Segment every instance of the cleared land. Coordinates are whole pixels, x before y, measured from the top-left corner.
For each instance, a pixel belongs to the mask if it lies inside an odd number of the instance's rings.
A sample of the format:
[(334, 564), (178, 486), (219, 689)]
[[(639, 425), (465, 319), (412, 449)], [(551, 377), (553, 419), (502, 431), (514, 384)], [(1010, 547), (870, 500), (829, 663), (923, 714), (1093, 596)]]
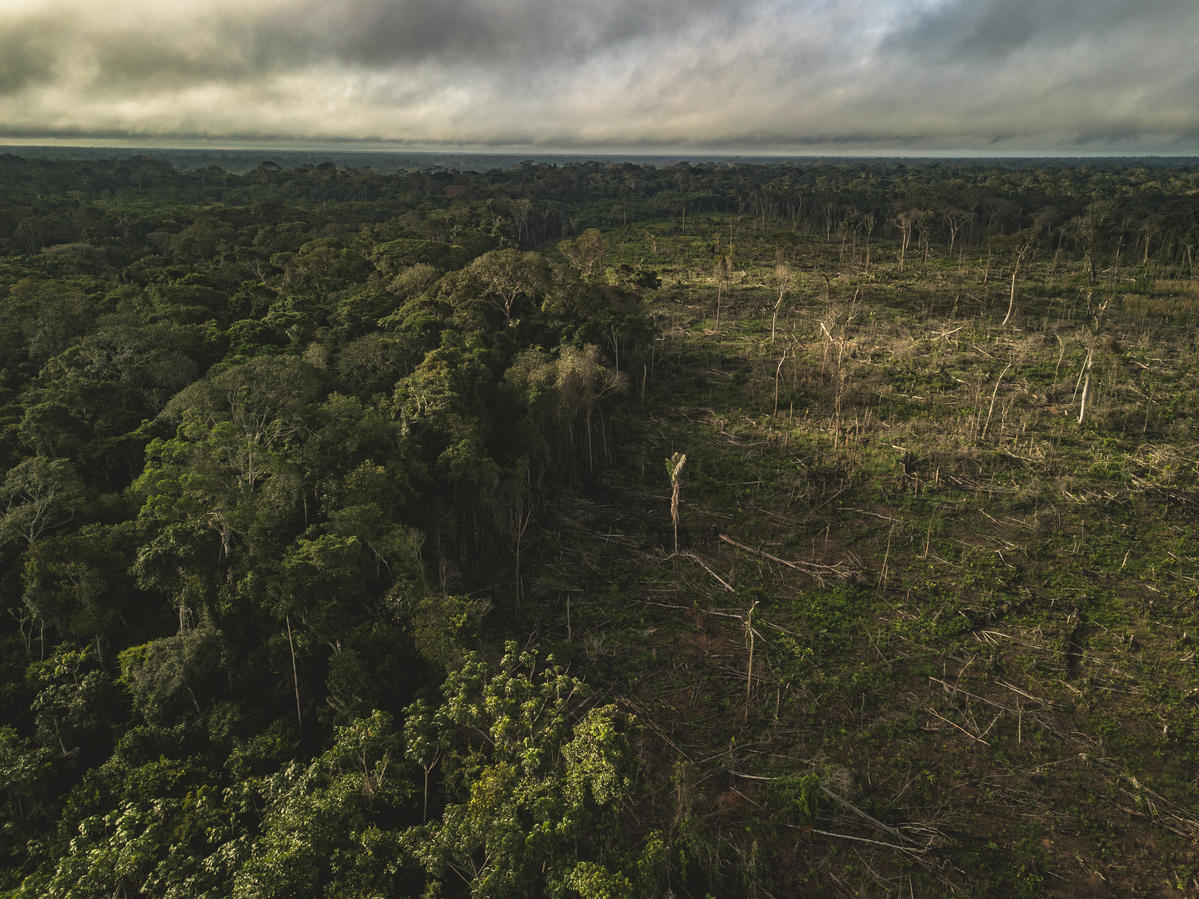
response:
[[(559, 597), (555, 636), (573, 638), (599, 682), (606, 678), (644, 725), (642, 750), (673, 775), (657, 783), (656, 814), (694, 842), (691, 852), (753, 895), (789, 881), (842, 893), (954, 891), (1065, 895), (1190, 892), (1199, 826), (1194, 787), (1197, 680), (1194, 409), (1199, 396), (1194, 360), (1199, 281), (1155, 277), (1144, 269), (1089, 273), (1076, 261), (1025, 259), (1012, 286), (1013, 262), (982, 250), (910, 252), (901, 271), (895, 245), (866, 249), (799, 241), (782, 250), (738, 219), (652, 226), (654, 252), (641, 230), (609, 234), (609, 263), (650, 266), (664, 279), (653, 308), (661, 333), (654, 362), (644, 370), (644, 431), (604, 436), (632, 450), (633, 461), (608, 474), (592, 506), (565, 510), (543, 551), (561, 559), (544, 569), (537, 593)], [(669, 483), (662, 460), (683, 451), (680, 552), (672, 554)], [(712, 268), (713, 249), (732, 234), (731, 268)]]

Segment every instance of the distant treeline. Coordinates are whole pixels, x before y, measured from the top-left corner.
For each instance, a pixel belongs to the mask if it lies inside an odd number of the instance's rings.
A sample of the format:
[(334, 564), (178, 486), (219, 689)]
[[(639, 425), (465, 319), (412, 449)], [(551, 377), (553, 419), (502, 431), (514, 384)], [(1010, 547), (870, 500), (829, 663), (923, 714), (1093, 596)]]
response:
[[(451, 171), (431, 166), (416, 171), (385, 173), (326, 162), (287, 168), (266, 161), (239, 175), (210, 164), (177, 171), (165, 155), (62, 161), (1, 155), (0, 251), (30, 254), (61, 244), (87, 243), (124, 259), (139, 252), (150, 235), (169, 233), (190, 222), (175, 221), (172, 205), (253, 208), (280, 221), (311, 216), (322, 225), (383, 222), (402, 215), (419, 215), (422, 229), (441, 239), (469, 228), (516, 246), (533, 249), (593, 227), (607, 228), (650, 219), (676, 223), (685, 230), (688, 215), (731, 212), (762, 228), (839, 239), (898, 237), (906, 229), (915, 241), (974, 247), (992, 238), (1030, 232), (1045, 249), (1111, 257), (1120, 252), (1170, 265), (1190, 264), (1199, 235), (1199, 209), (1192, 199), (1199, 188), (1199, 166), (1192, 162), (1091, 160), (945, 161), (841, 160), (778, 164), (712, 162), (653, 165), (607, 162), (560, 164), (532, 161), (481, 171)], [(121, 200), (136, 195), (132, 206)]]

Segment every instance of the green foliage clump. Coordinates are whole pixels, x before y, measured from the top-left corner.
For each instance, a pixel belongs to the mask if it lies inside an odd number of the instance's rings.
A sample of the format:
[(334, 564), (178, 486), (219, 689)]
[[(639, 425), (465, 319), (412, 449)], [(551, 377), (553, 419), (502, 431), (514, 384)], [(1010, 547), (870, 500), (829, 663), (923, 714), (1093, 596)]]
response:
[(494, 668), (472, 654), (446, 676), (438, 708), (419, 703), (409, 710), (405, 726), (408, 756), (427, 771), (439, 765), (446, 793), (440, 819), (405, 833), (404, 842), (429, 873), (431, 894), (436, 895), (448, 876), (463, 879), (474, 895), (559, 894), (568, 881), (596, 889), (603, 883), (629, 882), (621, 875), (608, 875), (599, 860), (618, 858), (621, 850), (616, 819), (630, 787), (630, 758), (622, 718), (612, 705), (584, 710), (585, 685), (548, 659), (542, 660), (510, 643)]

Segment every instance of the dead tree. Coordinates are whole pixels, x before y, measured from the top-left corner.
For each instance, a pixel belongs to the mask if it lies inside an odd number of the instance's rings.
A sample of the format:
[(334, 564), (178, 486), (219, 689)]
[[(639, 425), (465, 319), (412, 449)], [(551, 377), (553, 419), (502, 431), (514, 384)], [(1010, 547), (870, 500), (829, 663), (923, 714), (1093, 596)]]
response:
[(666, 462), (666, 470), (672, 486), (671, 509), (670, 509), (673, 526), (673, 550), (676, 555), (678, 551), (679, 508), (680, 504), (681, 478), (681, 473), (685, 465), (687, 458), (686, 454), (675, 452)]
[(1029, 253), (1031, 249), (1031, 240), (1022, 245), (1019, 250), (1013, 268), (1010, 290), (1009, 303), (1005, 317), (1001, 324), (1001, 327), (1006, 327), (1013, 313), (1016, 296), (1017, 280), (1020, 268)]

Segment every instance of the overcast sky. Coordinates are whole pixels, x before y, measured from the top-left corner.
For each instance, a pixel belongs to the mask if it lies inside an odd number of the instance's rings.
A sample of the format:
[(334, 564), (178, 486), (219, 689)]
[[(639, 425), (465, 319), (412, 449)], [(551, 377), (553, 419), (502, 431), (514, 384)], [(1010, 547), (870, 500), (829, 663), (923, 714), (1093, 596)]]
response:
[(0, 141), (146, 142), (267, 140), (278, 145), (359, 141), (401, 146), (467, 146), (513, 150), (923, 153), (1199, 153), (1199, 0), (336, 0), (0, 0)]

